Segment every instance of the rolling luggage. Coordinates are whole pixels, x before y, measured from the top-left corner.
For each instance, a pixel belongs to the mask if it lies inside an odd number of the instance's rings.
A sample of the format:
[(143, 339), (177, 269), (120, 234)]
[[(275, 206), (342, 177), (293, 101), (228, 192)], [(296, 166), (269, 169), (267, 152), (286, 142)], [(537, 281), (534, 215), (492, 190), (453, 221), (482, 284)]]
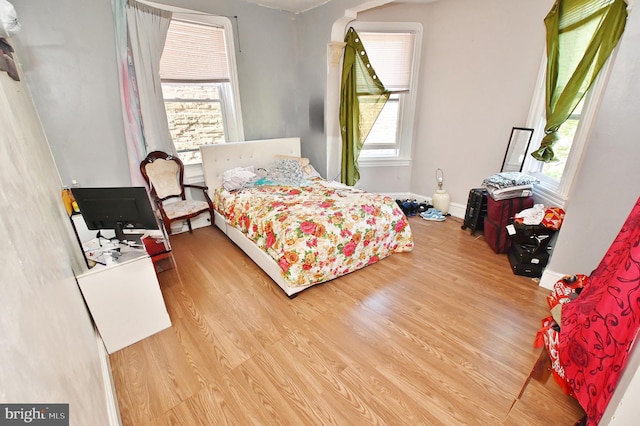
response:
[(470, 189), (464, 221), (461, 227), (463, 229), (470, 228), (472, 236), (476, 230), (484, 230), (484, 220), (487, 210), (487, 203), (488, 191), (484, 188)]
[(511, 223), (511, 219), (518, 213), (523, 210), (533, 207), (534, 201), (532, 196), (511, 198), (509, 199), (497, 201), (489, 196), (487, 202), (487, 217), (497, 224), (501, 224), (505, 226)]
[(526, 197), (520, 197), (497, 201), (490, 196), (487, 198), (487, 215), (484, 221), (484, 234), (487, 242), (495, 253), (508, 253), (511, 243), (511, 239), (505, 227), (511, 223), (515, 214), (525, 209), (533, 207), (534, 201), (532, 196)]
[(486, 217), (484, 221), (484, 235), (485, 239), (494, 252), (499, 254), (508, 252), (510, 247), (510, 239), (506, 229), (506, 225), (493, 222), (490, 218)]

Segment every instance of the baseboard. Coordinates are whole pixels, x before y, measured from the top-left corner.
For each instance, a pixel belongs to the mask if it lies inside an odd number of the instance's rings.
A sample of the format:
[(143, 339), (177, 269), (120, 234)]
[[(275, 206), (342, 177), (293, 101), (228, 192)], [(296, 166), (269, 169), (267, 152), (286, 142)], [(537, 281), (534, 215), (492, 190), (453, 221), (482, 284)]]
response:
[[(394, 199), (406, 199), (415, 200), (419, 202), (424, 202), (431, 203), (432, 198), (412, 193), (384, 193), (381, 195), (386, 195)], [(450, 203), (449, 211), (448, 213), (452, 216), (457, 218), (464, 219), (466, 212), (466, 205), (462, 205), (457, 203)]]
[(112, 426), (121, 426), (122, 424), (116, 394), (115, 387), (111, 370), (110, 365), (109, 357), (101, 337), (97, 329), (94, 329), (97, 341), (97, 343), (104, 388), (106, 396), (106, 400), (109, 425)]
[(466, 205), (462, 205), (458, 203), (452, 203), (450, 204), (449, 213), (450, 215), (457, 218), (464, 219), (466, 212)]
[[(458, 203), (451, 202), (449, 208), (449, 214), (454, 217), (458, 218), (463, 219), (466, 213), (466, 205), (462, 205)], [(411, 195), (407, 198), (416, 199), (420, 201), (426, 201), (431, 203), (433, 197), (427, 197), (416, 194), (409, 194)]]

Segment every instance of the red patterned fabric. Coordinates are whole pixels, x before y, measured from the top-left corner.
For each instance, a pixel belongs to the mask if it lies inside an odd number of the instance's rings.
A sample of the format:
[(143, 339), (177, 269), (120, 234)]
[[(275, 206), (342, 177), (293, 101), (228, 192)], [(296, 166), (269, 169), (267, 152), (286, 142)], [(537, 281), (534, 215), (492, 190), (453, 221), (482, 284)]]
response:
[(564, 369), (559, 359), (558, 344), (559, 334), (557, 324), (551, 316), (550, 316), (542, 320), (542, 327), (537, 334), (534, 347), (545, 347), (551, 362), (551, 369), (554, 378), (563, 391), (569, 395), (574, 396), (567, 382)]
[(597, 425), (616, 387), (620, 375), (624, 369), (629, 350), (638, 332), (640, 324), (640, 200), (639, 198), (615, 240), (594, 272), (590, 275), (588, 284), (583, 289), (578, 298), (562, 306), (562, 327), (559, 334), (558, 347), (560, 363), (564, 369), (565, 377), (575, 396), (587, 414), (587, 425)]
[[(567, 382), (564, 368), (559, 359), (559, 332), (560, 328), (552, 316), (542, 319), (542, 327), (538, 332), (534, 343), (534, 347), (545, 347), (551, 361), (551, 368), (554, 378), (565, 393), (574, 396), (571, 388)], [(584, 275), (576, 275), (572, 276), (565, 276), (556, 282), (552, 292), (547, 298), (547, 302), (551, 311), (559, 305), (562, 305), (575, 299), (584, 286), (588, 284), (589, 277)]]
[(552, 207), (554, 208), (549, 208), (545, 210), (544, 216), (541, 224), (547, 228), (555, 230), (560, 230), (565, 215), (565, 211), (563, 209), (556, 207)]
[(552, 293), (547, 298), (547, 302), (551, 311), (552, 309), (559, 304), (563, 304), (575, 299), (578, 293), (578, 290), (582, 289), (589, 281), (589, 277), (584, 275), (579, 274), (572, 276), (565, 276), (555, 284)]

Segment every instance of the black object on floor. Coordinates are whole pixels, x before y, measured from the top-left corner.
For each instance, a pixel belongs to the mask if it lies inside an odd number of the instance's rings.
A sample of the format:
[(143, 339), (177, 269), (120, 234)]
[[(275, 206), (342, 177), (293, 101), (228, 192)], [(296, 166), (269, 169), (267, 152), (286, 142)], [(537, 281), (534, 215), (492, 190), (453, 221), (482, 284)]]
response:
[(484, 188), (476, 188), (470, 190), (466, 210), (464, 221), (461, 227), (463, 229), (470, 228), (472, 236), (477, 230), (484, 230), (484, 219), (487, 213), (487, 201), (488, 191)]

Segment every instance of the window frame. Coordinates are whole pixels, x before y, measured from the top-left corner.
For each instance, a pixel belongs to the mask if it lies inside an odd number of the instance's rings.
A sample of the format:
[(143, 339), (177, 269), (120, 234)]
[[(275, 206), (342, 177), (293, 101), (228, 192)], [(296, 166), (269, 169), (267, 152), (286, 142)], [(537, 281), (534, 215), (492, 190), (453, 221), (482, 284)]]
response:
[[(229, 141), (229, 129), (227, 121), (226, 106), (227, 99), (225, 97), (224, 92), (224, 87), (230, 85), (226, 83), (215, 82), (211, 83), (204, 83), (188, 81), (180, 81), (173, 80), (169, 81), (162, 81), (163, 93), (165, 85), (170, 86), (198, 85), (215, 86), (219, 95), (218, 99), (210, 98), (203, 99), (197, 98), (181, 98), (167, 97), (163, 96), (163, 100), (166, 108), (166, 103), (183, 103), (215, 103), (219, 104), (220, 109), (222, 116), (223, 126), (225, 139), (225, 143)], [(174, 148), (178, 154), (188, 152), (199, 151), (199, 144), (197, 149), (187, 149), (179, 150), (174, 141)], [(182, 160), (185, 165), (194, 164), (200, 164), (200, 162), (194, 161), (186, 161), (183, 157)]]
[(539, 179), (540, 183), (534, 186), (534, 194), (540, 203), (564, 208), (568, 200), (573, 183), (581, 167), (585, 151), (587, 147), (593, 125), (603, 97), (617, 51), (617, 47), (603, 66), (599, 74), (586, 94), (580, 119), (575, 133), (562, 177), (557, 181), (541, 173), (543, 163), (532, 157), (531, 153), (538, 149), (544, 135), (544, 129), (546, 122), (546, 80), (547, 58), (546, 52), (543, 53), (537, 80), (526, 126), (535, 129), (533, 137), (523, 165), (523, 172)]
[[(188, 9), (159, 4), (148, 3), (170, 11), (174, 14), (173, 18), (214, 26), (224, 29), (230, 83), (218, 83), (223, 106), (223, 118), (225, 125), (225, 142), (244, 140), (244, 132), (240, 100), (240, 95), (236, 57), (235, 39), (232, 22), (229, 18)], [(199, 181), (204, 178), (201, 161), (185, 165), (185, 174), (189, 182)], [(176, 83), (174, 81), (165, 83)]]
[(406, 93), (400, 93), (400, 99), (398, 103), (398, 112), (399, 120), (397, 128), (396, 142), (379, 149), (387, 149), (391, 146), (397, 151), (397, 155), (378, 156), (372, 155), (367, 156), (365, 152), (375, 150), (364, 146), (357, 161), (360, 167), (395, 166), (410, 166), (415, 130), (415, 116), (419, 78), (420, 58), (422, 47), (423, 29), (422, 24), (411, 22), (385, 22), (359, 21), (355, 20), (350, 25), (358, 32), (414, 32), (414, 47), (411, 74), (410, 90)]

